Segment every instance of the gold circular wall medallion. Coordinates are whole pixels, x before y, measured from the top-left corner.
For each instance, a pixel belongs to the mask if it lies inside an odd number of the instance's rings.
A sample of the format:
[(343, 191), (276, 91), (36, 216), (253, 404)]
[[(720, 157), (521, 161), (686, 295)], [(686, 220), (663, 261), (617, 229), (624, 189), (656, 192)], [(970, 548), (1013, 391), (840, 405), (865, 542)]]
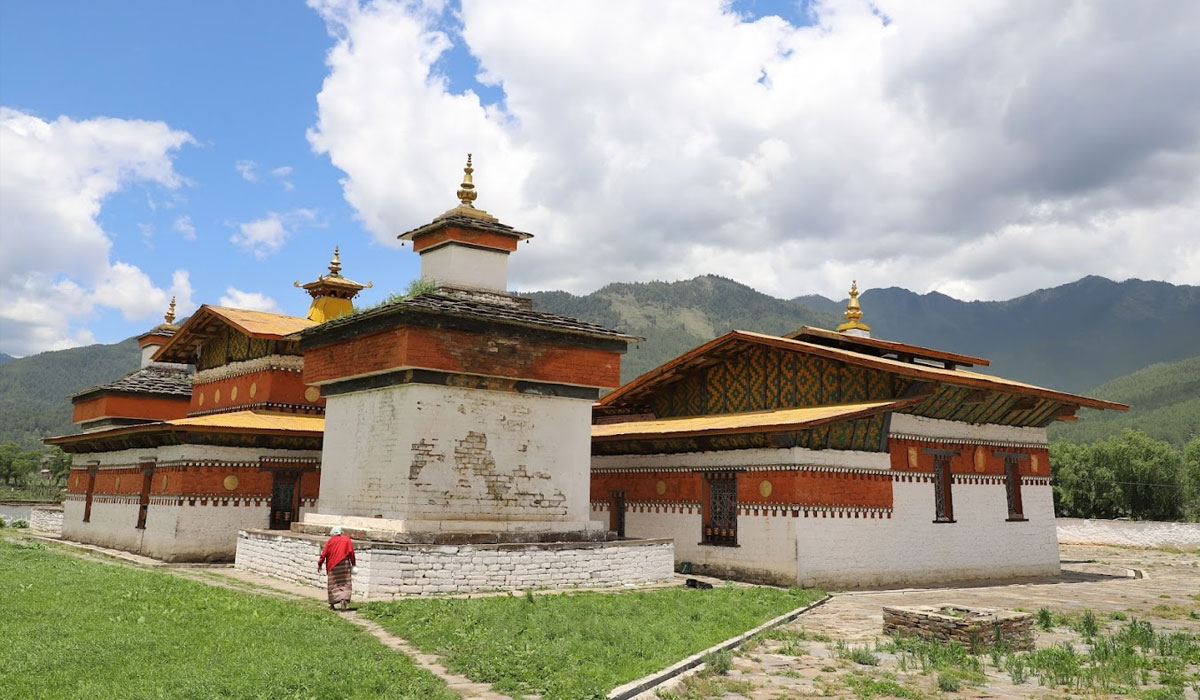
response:
[(120, 490), (121, 479), (120, 475), (115, 478), (114, 488), (115, 492)]
[(976, 472), (984, 472), (986, 465), (986, 451), (983, 446), (977, 446), (974, 453), (974, 467)]
[(257, 391), (257, 382), (252, 382), (249, 389), (249, 394), (250, 398), (255, 398)]
[(221, 402), (221, 391), (219, 388), (214, 391), (214, 404), (217, 404)]
[(204, 393), (200, 393), (197, 400), (198, 406), (203, 406), (205, 402), (205, 397)]
[(166, 492), (168, 484), (168, 475), (164, 474), (161, 481), (161, 491)]
[(234, 386), (230, 392), (230, 401), (236, 401), (238, 392), (238, 387)]
[(656, 493), (661, 496), (666, 493), (667, 487), (663, 480), (657, 480), (655, 487)]
[(760, 482), (759, 487), (759, 492), (762, 497), (765, 498), (769, 497), (772, 493), (773, 487), (769, 480), (764, 479)]
[(1030, 454), (1030, 468), (1033, 473), (1038, 473), (1039, 469), (1039, 456), (1036, 454)]
[(917, 448), (911, 445), (907, 450), (908, 465), (910, 469), (917, 470), (919, 467), (919, 453)]
[(316, 402), (320, 397), (320, 388), (315, 386), (311, 386), (305, 389), (304, 395), (305, 399), (310, 402)]
[(223, 482), (223, 485), (226, 490), (231, 491), (235, 490), (239, 484), (239, 480), (237, 476), (231, 474), (231, 475), (226, 476)]

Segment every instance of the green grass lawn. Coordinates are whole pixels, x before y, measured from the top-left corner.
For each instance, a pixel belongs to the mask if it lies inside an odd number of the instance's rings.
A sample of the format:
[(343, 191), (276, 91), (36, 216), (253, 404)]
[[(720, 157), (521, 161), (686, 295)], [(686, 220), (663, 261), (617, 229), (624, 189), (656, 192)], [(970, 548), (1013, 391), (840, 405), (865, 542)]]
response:
[(547, 700), (576, 700), (604, 697), (612, 688), (660, 669), (784, 613), (821, 598), (821, 591), (721, 587), (711, 590), (678, 588), (639, 592), (609, 593), (586, 592), (540, 596), (504, 596), (469, 599), (429, 599), (365, 604), (359, 612), (423, 650), (440, 655), (449, 668), (476, 681), (492, 683), (497, 690), (512, 695), (539, 693)]
[(405, 655), (388, 649), (362, 630), (313, 603), (297, 603), (208, 586), (164, 573), (80, 560), (35, 542), (0, 538), (0, 627), (4, 640), (0, 647), (0, 697), (29, 698), (387, 698), (439, 699), (455, 697), (437, 677), (415, 666)]

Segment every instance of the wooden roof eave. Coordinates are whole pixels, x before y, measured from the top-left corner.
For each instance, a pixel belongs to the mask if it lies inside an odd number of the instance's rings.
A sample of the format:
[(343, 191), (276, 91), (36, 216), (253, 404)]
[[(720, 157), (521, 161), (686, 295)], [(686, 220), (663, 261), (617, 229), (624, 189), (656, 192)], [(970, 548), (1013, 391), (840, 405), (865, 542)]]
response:
[[(67, 450), (64, 446), (85, 445), (89, 443), (100, 443), (115, 440), (126, 440), (140, 438), (148, 439), (157, 444), (180, 444), (186, 442), (185, 436), (189, 434), (224, 434), (237, 435), (248, 434), (269, 436), (319, 438), (323, 437), (324, 430), (302, 430), (279, 428), (178, 425), (162, 422), (113, 428), (106, 430), (52, 437), (43, 439), (44, 444), (60, 446), (64, 451), (85, 452), (106, 450), (84, 449)], [(138, 447), (150, 446), (142, 444)]]
[[(592, 437), (592, 442), (610, 442), (651, 439), (674, 439), (755, 433), (770, 434), (812, 429), (835, 423), (855, 420), (905, 408), (923, 401), (926, 396), (922, 395), (890, 402), (883, 405), (847, 413), (781, 424), (728, 427), (706, 428), (666, 433), (661, 432), (645, 433), (627, 433)], [(639, 421), (631, 421), (620, 425), (636, 426)]]
[(1096, 409), (1129, 410), (1127, 405), (1043, 388), (986, 379), (984, 375), (972, 375), (946, 369), (916, 365), (791, 339), (739, 330), (733, 330), (693, 349), (655, 369), (642, 375), (602, 398), (600, 404), (611, 405), (620, 400), (638, 396), (657, 386), (660, 379), (687, 366), (689, 362), (717, 347), (730, 343), (747, 342), (807, 353), (831, 359), (880, 370), (923, 381), (933, 381), (1018, 395), (1029, 395)]
[(826, 329), (805, 326), (782, 337), (791, 340), (799, 340), (799, 336), (808, 334), (825, 339), (841, 341), (848, 345), (858, 345), (875, 348), (882, 351), (893, 352), (901, 356), (924, 359), (937, 362), (947, 362), (962, 366), (990, 366), (990, 361), (984, 358), (892, 341), (868, 337), (850, 336)]

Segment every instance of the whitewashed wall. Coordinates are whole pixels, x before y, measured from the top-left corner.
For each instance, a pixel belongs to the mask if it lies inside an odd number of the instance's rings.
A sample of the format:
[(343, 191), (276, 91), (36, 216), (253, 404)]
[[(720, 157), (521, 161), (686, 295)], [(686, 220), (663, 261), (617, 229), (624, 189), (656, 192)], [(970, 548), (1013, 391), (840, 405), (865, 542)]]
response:
[(328, 397), (319, 514), (305, 521), (330, 525), (341, 516), (373, 518), (372, 527), (404, 530), (443, 529), (438, 521), (455, 520), (455, 530), (491, 530), (498, 521), (542, 522), (544, 529), (582, 529), (588, 527), (588, 488), (591, 402), (582, 400), (412, 384)]
[(62, 506), (32, 506), (29, 519), (30, 529), (41, 534), (57, 536), (61, 535), (64, 512)]
[(1153, 548), (1169, 547), (1183, 549), (1200, 549), (1200, 523), (1105, 520), (1057, 518), (1057, 541), (1064, 544), (1095, 544)]
[[(383, 600), (405, 595), (460, 593), (548, 588), (602, 587), (663, 582), (672, 579), (674, 558), (669, 540), (628, 542), (564, 543), (509, 545), (397, 545), (356, 541), (357, 572), (354, 577), (354, 598)], [(325, 576), (314, 568), (322, 545), (322, 539), (303, 535), (251, 531), (239, 533), (236, 568), (312, 586), (325, 587)]]

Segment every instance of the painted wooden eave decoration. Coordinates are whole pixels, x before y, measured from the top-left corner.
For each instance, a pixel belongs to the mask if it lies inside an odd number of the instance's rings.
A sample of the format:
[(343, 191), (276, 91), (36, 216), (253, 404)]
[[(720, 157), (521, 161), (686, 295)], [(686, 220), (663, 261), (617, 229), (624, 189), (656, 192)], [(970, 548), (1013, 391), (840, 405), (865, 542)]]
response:
[(921, 401), (923, 396), (900, 400), (867, 402), (850, 404), (708, 415), (702, 416), (630, 421), (592, 425), (592, 441), (603, 441), (654, 438), (673, 438), (756, 432), (777, 432), (809, 429), (832, 423), (871, 416), (904, 407)]
[(323, 437), (325, 420), (323, 416), (301, 415), (260, 411), (236, 411), (126, 426), (75, 434), (46, 438), (44, 442), (74, 453), (120, 449), (126, 446), (141, 447), (198, 442), (218, 444), (236, 444), (238, 436), (249, 436), (270, 439), (299, 439), (319, 444)]
[[(1043, 399), (1070, 409), (1070, 415), (1079, 407), (1099, 409), (1129, 410), (1127, 405), (1053, 390), (999, 377), (962, 370), (911, 363), (798, 340), (745, 331), (734, 330), (696, 348), (625, 384), (599, 401), (599, 410), (637, 404), (650, 394), (683, 379), (694, 371), (719, 363), (739, 353), (746, 347), (753, 344), (813, 355), (894, 374), (920, 382), (948, 385), (952, 388), (998, 392), (1011, 396), (1013, 403)], [(1058, 407), (1050, 419), (1069, 415)]]
[(275, 340), (282, 339), (316, 325), (315, 321), (293, 316), (265, 312), (206, 305), (202, 305), (167, 343), (158, 350), (153, 357), (153, 361), (191, 364), (195, 362), (197, 349), (216, 334), (222, 326), (230, 326), (252, 338)]
[(948, 370), (956, 367), (989, 366), (991, 361), (984, 358), (869, 337), (853, 336), (825, 329), (805, 326), (784, 336), (784, 338), (845, 349), (873, 355), (893, 354), (897, 360), (907, 362), (922, 360), (940, 363)]

